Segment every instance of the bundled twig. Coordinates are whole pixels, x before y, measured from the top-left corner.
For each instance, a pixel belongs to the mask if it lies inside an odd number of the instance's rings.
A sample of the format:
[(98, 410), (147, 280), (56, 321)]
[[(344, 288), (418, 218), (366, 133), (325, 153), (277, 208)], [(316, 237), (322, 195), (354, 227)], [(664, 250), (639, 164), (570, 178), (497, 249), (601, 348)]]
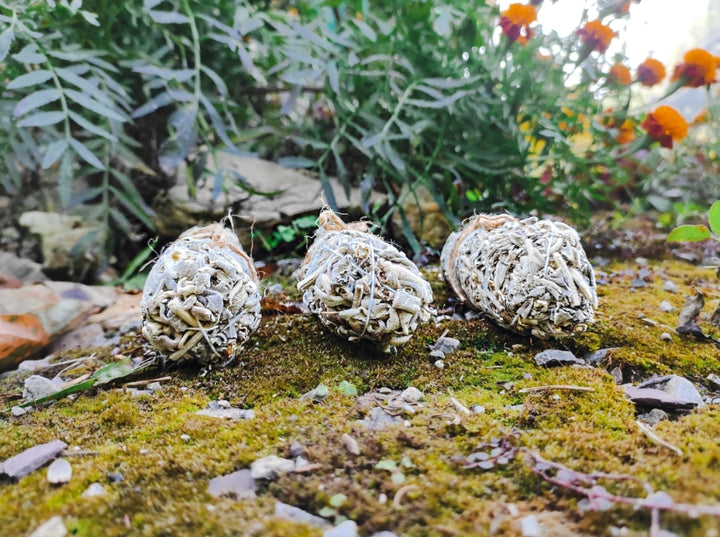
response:
[(420, 322), (428, 321), (431, 314), (432, 291), (428, 282), (423, 278), (415, 265), (398, 249), (368, 232), (363, 222), (346, 224), (329, 209), (324, 209), (318, 219), (319, 226), (314, 242), (308, 251), (299, 272), (298, 289), (303, 292), (303, 300), (311, 312), (316, 313), (326, 327), (351, 341), (366, 340), (379, 344), (386, 352), (408, 341)]
[(224, 363), (233, 358), (250, 334), (256, 330), (260, 321), (261, 298), (258, 289), (258, 277), (252, 260), (243, 250), (235, 233), (218, 222), (205, 227), (195, 227), (185, 232), (174, 242), (165, 249), (153, 267), (144, 286), (141, 307), (143, 318), (142, 333), (153, 346), (171, 360), (178, 361), (196, 359), (204, 363), (218, 362)]
[(584, 331), (593, 320), (597, 299), (595, 275), (583, 249), (577, 232), (566, 224), (534, 218), (518, 220), (508, 215), (479, 215), (466, 222), (464, 228), (449, 237), (442, 251), (441, 262), (448, 283), (460, 299), (486, 314), (503, 327), (522, 334), (529, 334), (542, 339), (565, 336)]

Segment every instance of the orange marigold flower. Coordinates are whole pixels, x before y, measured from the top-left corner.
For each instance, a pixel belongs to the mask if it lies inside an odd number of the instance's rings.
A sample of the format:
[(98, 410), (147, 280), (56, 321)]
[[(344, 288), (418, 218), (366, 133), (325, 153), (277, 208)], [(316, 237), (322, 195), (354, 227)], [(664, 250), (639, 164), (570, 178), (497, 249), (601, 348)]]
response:
[(671, 80), (685, 79), (684, 85), (690, 87), (699, 87), (711, 84), (716, 81), (715, 75), (718, 65), (715, 57), (704, 49), (697, 48), (689, 51), (683, 57), (684, 62), (676, 66)]
[(687, 134), (688, 126), (684, 118), (673, 108), (669, 106), (664, 105), (659, 107), (654, 111), (647, 114), (646, 118), (641, 125), (653, 139), (660, 142), (661, 147), (673, 148), (673, 141), (678, 141), (684, 138)]
[(696, 116), (693, 122), (693, 124), (700, 124), (707, 123), (709, 119), (709, 114), (707, 110), (701, 110)]
[(609, 81), (621, 85), (629, 85), (632, 79), (630, 71), (626, 66), (619, 63), (615, 63), (611, 68), (609, 72)]
[(537, 13), (536, 8), (532, 5), (526, 5), (518, 3), (514, 3), (509, 6), (507, 10), (501, 12), (500, 25), (504, 34), (512, 41), (518, 41), (523, 44), (527, 43), (527, 40), (532, 37), (533, 33), (529, 26), (533, 22), (537, 19)]
[(647, 58), (637, 67), (637, 79), (644, 85), (650, 87), (658, 83), (664, 79), (666, 72), (663, 63), (653, 58)]
[(589, 21), (581, 28), (576, 33), (581, 37), (586, 47), (604, 53), (607, 49), (611, 40), (616, 34), (610, 27), (604, 24), (599, 20), (592, 20), (594, 21)]

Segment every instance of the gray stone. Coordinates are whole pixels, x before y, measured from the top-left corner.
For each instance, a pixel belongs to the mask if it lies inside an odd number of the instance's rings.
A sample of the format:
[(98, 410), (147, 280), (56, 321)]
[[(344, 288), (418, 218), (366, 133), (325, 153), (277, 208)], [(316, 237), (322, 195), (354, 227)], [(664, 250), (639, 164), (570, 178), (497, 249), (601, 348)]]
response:
[(106, 490), (100, 483), (96, 482), (90, 485), (82, 494), (81, 496), (85, 498), (90, 498), (94, 497), (103, 496), (107, 494)]
[(565, 365), (584, 365), (585, 361), (574, 356), (573, 352), (555, 349), (548, 349), (535, 355), (535, 360), (538, 366), (551, 367)]
[(720, 376), (714, 373), (710, 373), (706, 378), (708, 382), (712, 385), (714, 389), (720, 389)]
[(673, 375), (668, 382), (663, 385), (661, 389), (670, 395), (684, 401), (698, 405), (703, 405), (704, 402), (702, 397), (692, 382), (685, 378), (680, 376)]
[(403, 391), (400, 395), (400, 399), (404, 402), (411, 404), (418, 403), (423, 396), (422, 392), (418, 389), (414, 387), (409, 387)]
[(59, 391), (59, 387), (51, 380), (45, 377), (38, 375), (32, 375), (24, 381), (23, 398), (27, 401), (32, 401), (52, 395), (58, 391)]
[(325, 530), (322, 537), (358, 537), (357, 525), (354, 521), (350, 520), (346, 520), (338, 525), (332, 528)]
[(660, 311), (665, 312), (671, 312), (676, 310), (677, 308), (672, 305), (669, 301), (665, 300), (664, 300), (660, 302), (659, 307)]
[(19, 279), (21, 283), (26, 285), (41, 282), (48, 279), (46, 275), (42, 272), (42, 267), (39, 263), (20, 257), (8, 252), (0, 252), (0, 264), (3, 268), (3, 272), (8, 273)]
[(672, 341), (673, 337), (669, 332), (664, 332), (660, 334), (659, 338), (663, 341), (667, 342)]
[[(156, 224), (161, 235), (174, 237), (190, 227), (220, 220), (231, 210), (249, 224), (253, 221), (254, 229), (261, 232), (269, 231), (281, 223), (287, 223), (304, 214), (319, 212), (323, 205), (323, 189), (319, 180), (296, 170), (285, 168), (276, 163), (250, 157), (242, 157), (223, 152), (218, 152), (218, 167), (243, 177), (250, 189), (261, 192), (277, 192), (272, 197), (252, 194), (239, 186), (229, 185), (217, 200), (213, 197), (214, 181), (200, 182), (195, 185), (195, 196), (191, 198), (188, 192), (184, 169), (179, 169), (177, 183), (168, 190), (167, 199), (160, 199), (153, 207), (156, 212)], [(352, 189), (349, 200), (340, 182), (334, 178), (329, 178), (330, 184), (341, 212), (358, 212), (361, 205), (361, 196), (358, 189)], [(250, 233), (241, 233), (240, 237), (244, 247), (249, 247)], [(214, 164), (211, 158), (208, 162), (209, 172), (215, 172)], [(371, 202), (383, 198), (375, 193)]]
[(642, 388), (627, 386), (623, 386), (625, 394), (633, 403), (639, 406), (653, 408), (659, 408), (667, 410), (688, 410), (698, 406), (694, 403), (674, 397), (664, 391), (654, 388)]
[(305, 453), (305, 447), (301, 443), (297, 441), (293, 441), (289, 448), (289, 452), (290, 456), (294, 458), (303, 456)]
[(371, 537), (396, 537), (398, 536), (394, 533), (390, 531), (383, 531), (372, 534)]
[(326, 520), (318, 516), (312, 514), (297, 507), (286, 504), (279, 501), (275, 503), (275, 509), (274, 514), (276, 517), (325, 529), (330, 526)]
[(450, 354), (459, 348), (461, 342), (457, 339), (452, 337), (440, 337), (436, 342), (433, 348), (440, 351), (444, 354)]
[(677, 284), (670, 280), (666, 280), (663, 285), (663, 290), (672, 293), (677, 293), (678, 289)]
[(223, 408), (207, 408), (202, 410), (197, 411), (196, 414), (215, 418), (228, 419), (254, 419), (254, 411), (251, 409)]
[(54, 516), (35, 529), (28, 537), (65, 537), (68, 533), (61, 516)]
[(247, 469), (243, 469), (226, 475), (216, 477), (210, 480), (208, 487), (208, 493), (213, 496), (218, 497), (225, 496), (237, 499), (246, 499), (255, 497), (255, 481), (251, 474), (251, 470)]
[(638, 415), (638, 418), (649, 425), (654, 426), (661, 421), (668, 419), (668, 416), (666, 412), (658, 408), (652, 408), (648, 413)]
[(542, 534), (540, 523), (535, 515), (528, 515), (521, 520), (521, 532), (523, 537), (540, 537)]
[(273, 455), (254, 460), (250, 468), (252, 478), (257, 480), (262, 479), (275, 479), (279, 474), (291, 472), (295, 469), (295, 464), (293, 460), (283, 458)]
[(619, 349), (621, 347), (610, 347), (608, 348), (603, 348), (591, 353), (586, 354), (583, 358), (588, 365), (597, 366), (607, 358), (612, 355), (614, 351)]
[(66, 443), (59, 440), (55, 440), (50, 442), (34, 446), (4, 461), (0, 467), (0, 473), (3, 473), (12, 478), (17, 479), (29, 474), (53, 459), (63, 450), (67, 447)]
[(392, 416), (379, 407), (373, 407), (368, 413), (367, 418), (358, 421), (371, 430), (383, 430), (389, 426), (398, 424), (403, 422), (402, 418), (398, 416)]
[(72, 467), (68, 460), (60, 457), (51, 463), (47, 470), (47, 479), (50, 484), (63, 484), (69, 482), (72, 476)]
[(76, 244), (90, 234), (98, 231), (99, 227), (85, 225), (86, 221), (79, 216), (37, 211), (29, 211), (22, 214), (19, 219), (19, 223), (33, 234), (39, 237), (43, 261), (43, 271), (61, 271), (67, 274), (83, 274), (96, 265), (98, 261), (89, 256), (78, 255), (72, 257), (70, 253)]
[(26, 414), (27, 412), (28, 411), (24, 408), (19, 406), (13, 406), (11, 409), (11, 413), (14, 417), (18, 417)]

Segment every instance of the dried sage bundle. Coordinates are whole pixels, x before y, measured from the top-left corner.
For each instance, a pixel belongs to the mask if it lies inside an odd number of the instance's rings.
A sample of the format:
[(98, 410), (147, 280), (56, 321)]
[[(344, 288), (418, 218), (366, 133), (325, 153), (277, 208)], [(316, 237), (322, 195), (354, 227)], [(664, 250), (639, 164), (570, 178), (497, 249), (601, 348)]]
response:
[(424, 279), (415, 265), (400, 251), (380, 238), (369, 233), (362, 222), (346, 224), (330, 210), (326, 209), (320, 213), (318, 231), (298, 273), (298, 289), (303, 292), (303, 301), (326, 327), (351, 341), (367, 340), (380, 345), (385, 352), (393, 350), (395, 346), (406, 343), (421, 322), (426, 322), (431, 316), (432, 291), (428, 282)]
[(588, 260), (576, 231), (564, 223), (533, 218), (518, 220), (508, 215), (478, 215), (466, 221), (462, 229), (450, 235), (442, 251), (441, 263), (447, 281), (459, 298), (490, 317), (502, 327), (521, 334), (530, 334), (541, 339), (566, 336), (584, 331), (593, 320), (597, 299), (595, 274)]
[(260, 322), (261, 298), (258, 288), (258, 278), (252, 259), (244, 252), (234, 231), (226, 228), (220, 222), (203, 227), (195, 227), (186, 231), (163, 251), (151, 270), (143, 290), (141, 309), (143, 320), (142, 333), (156, 349), (173, 361), (181, 361), (195, 359), (203, 363), (223, 363), (233, 358)]

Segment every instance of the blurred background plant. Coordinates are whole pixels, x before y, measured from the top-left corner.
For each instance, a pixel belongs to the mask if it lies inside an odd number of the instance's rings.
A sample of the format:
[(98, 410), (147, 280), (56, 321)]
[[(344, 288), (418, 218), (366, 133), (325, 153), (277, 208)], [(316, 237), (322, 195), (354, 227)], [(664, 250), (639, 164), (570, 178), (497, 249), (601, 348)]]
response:
[[(650, 207), (671, 215), (691, 210), (718, 193), (718, 105), (714, 55), (695, 52), (674, 68), (652, 59), (633, 67), (621, 53), (606, 55), (611, 40), (618, 40), (633, 1), (610, 0), (589, 1), (576, 32), (564, 38), (535, 22), (542, 0), (513, 4), (504, 9), (484, 0), (404, 2), (317, 0), (246, 2), (239, 0), (138, 0), (127, 2), (64, 0), (0, 1), (0, 67), (3, 72), (0, 189), (12, 199), (2, 225), (13, 226), (22, 209), (69, 210), (98, 225), (77, 242), (75, 253), (98, 260), (90, 279), (112, 265), (122, 270), (156, 232), (150, 203), (182, 169), (191, 194), (199, 181), (211, 181), (216, 199), (232, 184), (251, 190), (239, 173), (220, 167), (218, 151), (274, 159), (287, 167), (302, 168), (319, 178), (329, 205), (336, 205), (328, 178), (336, 175), (346, 190), (360, 188), (365, 213), (387, 234), (393, 220), (415, 254), (423, 247), (422, 231), (408, 217), (407, 206), (425, 191), (451, 226), (474, 212), (505, 211), (515, 214), (564, 214), (583, 225), (597, 209), (630, 206), (639, 211)], [(666, 94), (705, 89), (715, 95), (711, 108), (690, 127), (691, 139), (678, 144), (688, 133), (686, 121), (674, 109), (637, 99), (637, 88), (656, 85), (666, 77), (674, 79)], [(268, 249), (305, 233), (304, 222), (285, 226), (263, 242)], [(372, 191), (385, 193), (387, 201), (370, 203)]]

